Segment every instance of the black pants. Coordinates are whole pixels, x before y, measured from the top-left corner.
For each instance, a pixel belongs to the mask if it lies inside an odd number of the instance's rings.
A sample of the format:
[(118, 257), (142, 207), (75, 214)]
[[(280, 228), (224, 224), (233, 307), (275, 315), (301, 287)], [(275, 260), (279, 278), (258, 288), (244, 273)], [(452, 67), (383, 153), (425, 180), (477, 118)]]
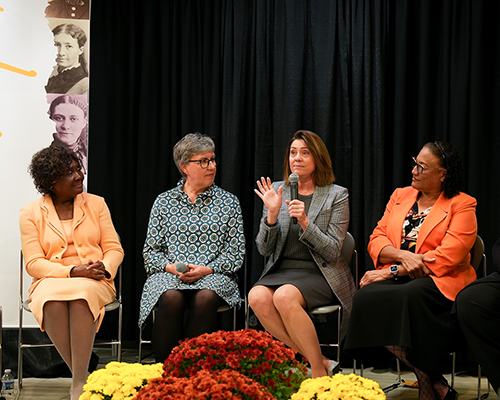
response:
[(455, 303), (457, 318), (468, 343), (483, 371), (497, 393), (500, 388), (500, 282), (491, 280), (486, 277), (468, 286), (461, 291), (457, 297)]

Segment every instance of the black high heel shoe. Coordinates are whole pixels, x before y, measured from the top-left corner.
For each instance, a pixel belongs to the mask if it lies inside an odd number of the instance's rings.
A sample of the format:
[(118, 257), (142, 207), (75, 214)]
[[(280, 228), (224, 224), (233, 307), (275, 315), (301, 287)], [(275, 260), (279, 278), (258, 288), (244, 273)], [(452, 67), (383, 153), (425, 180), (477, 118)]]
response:
[(447, 380), (443, 376), (439, 374), (434, 376), (433, 375), (434, 381), (438, 381), (448, 387), (448, 391), (443, 400), (457, 400), (458, 398), (458, 393), (454, 388), (449, 385)]
[(443, 400), (457, 400), (458, 398), (458, 392), (453, 388), (449, 386), (448, 389), (449, 389), (447, 394), (446, 395)]

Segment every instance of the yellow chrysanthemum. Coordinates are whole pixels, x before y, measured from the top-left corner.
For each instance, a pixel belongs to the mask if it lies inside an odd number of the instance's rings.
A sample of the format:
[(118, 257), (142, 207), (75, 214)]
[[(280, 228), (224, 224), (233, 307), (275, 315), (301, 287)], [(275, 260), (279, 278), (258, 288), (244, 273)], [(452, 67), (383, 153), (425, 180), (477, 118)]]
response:
[(161, 376), (163, 371), (162, 364), (144, 365), (137, 363), (130, 364), (126, 363), (110, 362), (102, 369), (97, 370), (90, 374), (84, 387), (84, 393), (80, 396), (80, 400), (102, 400), (108, 398), (115, 400), (121, 400), (130, 399), (136, 396), (138, 389), (148, 383), (151, 379), (156, 378)]
[(352, 374), (344, 375), (339, 373), (331, 377), (323, 377), (312, 379), (307, 379), (303, 381), (297, 393), (292, 395), (291, 400), (310, 400), (316, 398), (319, 400), (337, 399), (342, 400), (385, 400), (386, 396), (377, 383), (369, 379)]

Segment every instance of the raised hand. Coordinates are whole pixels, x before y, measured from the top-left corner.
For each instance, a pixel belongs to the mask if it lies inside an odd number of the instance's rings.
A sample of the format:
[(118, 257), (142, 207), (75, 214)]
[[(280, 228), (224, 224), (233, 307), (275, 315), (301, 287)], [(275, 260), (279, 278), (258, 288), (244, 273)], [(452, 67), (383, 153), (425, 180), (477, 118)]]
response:
[(280, 209), (282, 204), (283, 190), (282, 186), (280, 186), (277, 194), (272, 185), (272, 183), (269, 177), (266, 178), (262, 177), (260, 181), (257, 182), (258, 189), (254, 189), (254, 192), (261, 198), (265, 205), (268, 209), (268, 222), (273, 224), (276, 220)]

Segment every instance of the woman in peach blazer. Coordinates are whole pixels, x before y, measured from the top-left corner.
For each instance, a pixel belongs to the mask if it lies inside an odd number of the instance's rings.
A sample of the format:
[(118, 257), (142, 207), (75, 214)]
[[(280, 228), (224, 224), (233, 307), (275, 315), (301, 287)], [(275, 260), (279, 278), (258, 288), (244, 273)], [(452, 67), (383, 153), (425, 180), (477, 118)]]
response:
[(34, 279), (30, 289), (30, 308), (40, 325), (41, 330), (45, 330), (72, 373), (71, 399), (79, 399), (85, 382), (95, 334), (104, 314), (104, 306), (114, 300), (116, 294), (113, 279), (123, 258), (123, 252), (108, 209), (103, 198), (83, 192), (83, 175), (79, 159), (75, 153), (60, 146), (51, 146), (35, 154), (30, 165), (30, 171), (36, 187), (43, 197), (27, 205), (21, 210), (20, 221), (22, 248), (27, 271)]
[(453, 339), (453, 320), (450, 313), (455, 298), (459, 291), (477, 278), (470, 262), (470, 251), (475, 242), (477, 227), (475, 211), (477, 200), (459, 190), (462, 180), (460, 157), (450, 144), (437, 141), (427, 143), (413, 161), (412, 186), (395, 190), (380, 221), (370, 237), (368, 251), (376, 269), (367, 271), (359, 283), (361, 288), (354, 296), (353, 307), (346, 343), (346, 351), (365, 364), (378, 360), (390, 351), (410, 368), (417, 376), (420, 399), (430, 400), (455, 399), (459, 395), (436, 370), (441, 355)]

